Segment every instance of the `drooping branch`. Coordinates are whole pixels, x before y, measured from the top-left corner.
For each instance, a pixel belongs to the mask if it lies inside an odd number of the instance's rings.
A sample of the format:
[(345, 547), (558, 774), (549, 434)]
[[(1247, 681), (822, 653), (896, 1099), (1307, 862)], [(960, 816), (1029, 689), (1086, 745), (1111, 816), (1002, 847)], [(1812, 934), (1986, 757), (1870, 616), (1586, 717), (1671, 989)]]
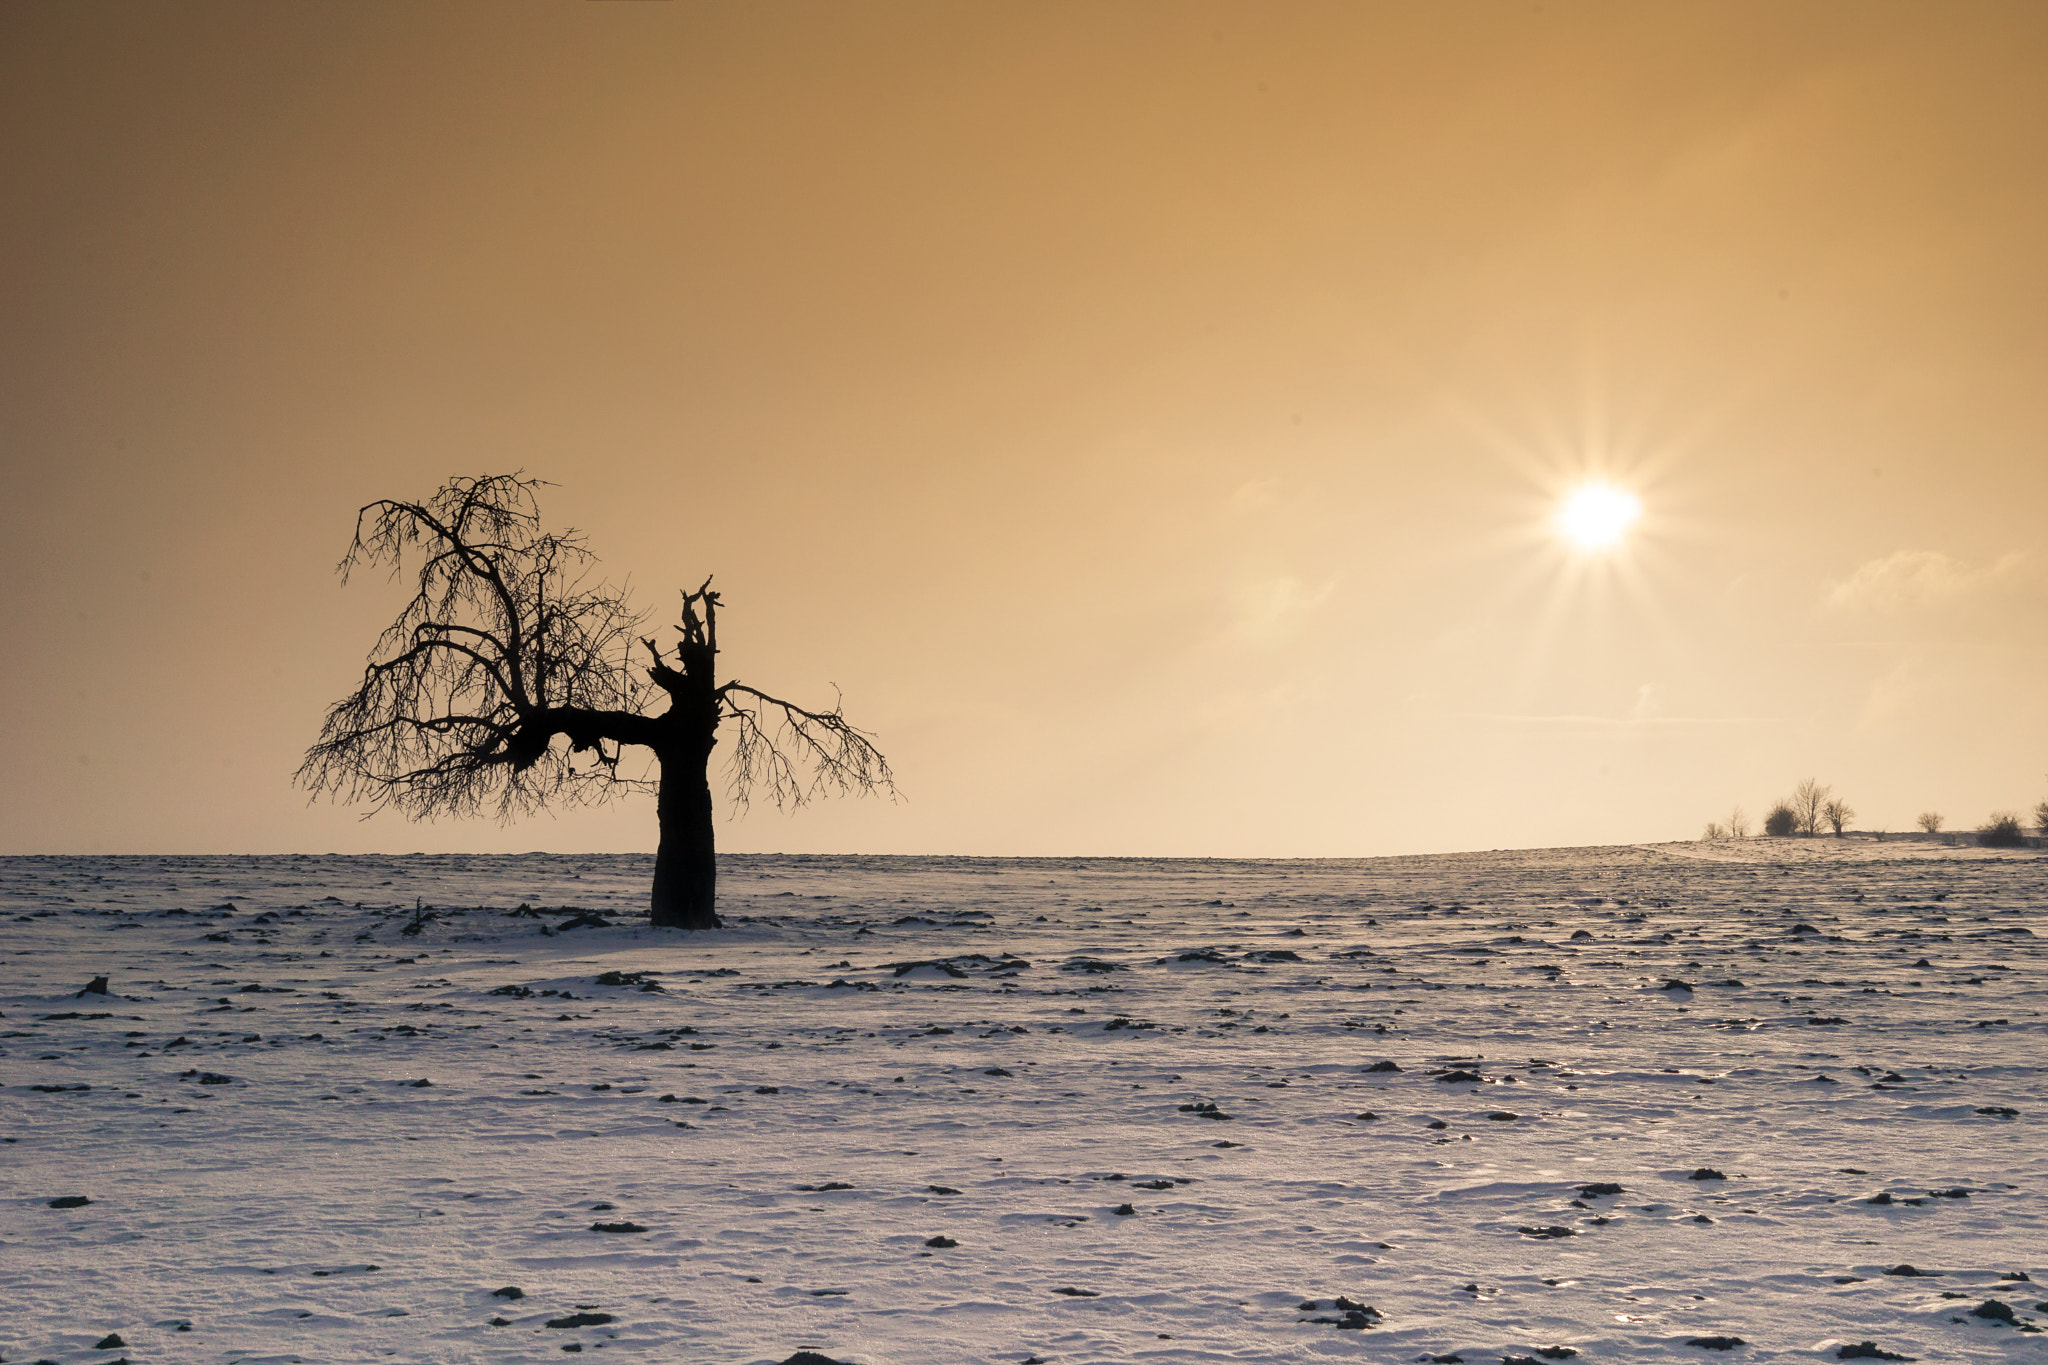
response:
[(728, 794), (739, 809), (746, 809), (756, 787), (767, 789), (778, 808), (798, 808), (820, 793), (897, 795), (890, 766), (868, 733), (846, 722), (838, 705), (828, 712), (814, 712), (735, 681), (718, 688), (724, 718), (734, 723), (735, 739), (729, 773)]
[[(618, 774), (619, 746), (650, 741), (647, 681), (628, 664), (627, 651), (642, 620), (622, 591), (585, 581), (593, 558), (578, 532), (542, 533), (534, 492), (542, 483), (516, 475), (453, 479), (425, 503), (384, 500), (362, 508), (352, 543), (338, 568), (344, 582), (359, 568), (386, 565), (394, 578), (417, 560), (414, 594), (373, 649), (358, 689), (332, 707), (296, 778), (311, 790), (422, 816), (492, 812), (503, 817), (562, 801), (603, 800), (621, 786), (647, 785)], [(595, 762), (580, 769), (572, 761), (577, 753), (595, 753)]]

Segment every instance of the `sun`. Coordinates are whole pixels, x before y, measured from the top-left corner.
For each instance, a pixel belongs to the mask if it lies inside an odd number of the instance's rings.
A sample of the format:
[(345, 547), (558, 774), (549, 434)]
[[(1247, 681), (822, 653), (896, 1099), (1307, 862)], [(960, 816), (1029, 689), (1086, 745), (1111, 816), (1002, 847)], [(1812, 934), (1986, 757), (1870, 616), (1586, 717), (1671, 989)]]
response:
[(1641, 501), (1633, 494), (1606, 484), (1589, 484), (1570, 492), (1555, 515), (1555, 525), (1560, 534), (1576, 548), (1587, 551), (1605, 550), (1615, 546), (1642, 513)]

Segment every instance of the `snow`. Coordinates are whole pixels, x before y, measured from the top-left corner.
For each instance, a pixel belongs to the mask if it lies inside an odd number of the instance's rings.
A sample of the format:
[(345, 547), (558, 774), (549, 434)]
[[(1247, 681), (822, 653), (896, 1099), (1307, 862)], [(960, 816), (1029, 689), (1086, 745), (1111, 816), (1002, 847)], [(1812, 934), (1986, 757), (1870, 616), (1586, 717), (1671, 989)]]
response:
[[(500, 1361), (603, 1350), (630, 1360), (777, 1363), (804, 1349), (861, 1365), (961, 1362), (1545, 1360), (1817, 1360), (1859, 1342), (1923, 1360), (2048, 1360), (2048, 1204), (2043, 1115), (2044, 863), (2037, 852), (1817, 839), (1305, 862), (747, 857), (724, 860), (722, 932), (654, 931), (639, 916), (651, 865), (639, 856), (0, 859), (3, 1201), (0, 1354), (8, 1361)], [(2014, 1323), (1973, 1314), (1988, 1299), (2012, 1306)], [(620, 921), (560, 930), (580, 908)]]

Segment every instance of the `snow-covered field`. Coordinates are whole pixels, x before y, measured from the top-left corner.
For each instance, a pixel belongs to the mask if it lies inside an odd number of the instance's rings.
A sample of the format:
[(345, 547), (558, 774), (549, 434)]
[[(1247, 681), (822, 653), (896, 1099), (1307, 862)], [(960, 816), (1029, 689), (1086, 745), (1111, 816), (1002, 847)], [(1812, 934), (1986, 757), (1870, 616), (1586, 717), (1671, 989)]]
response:
[(803, 1350), (862, 1365), (1138, 1361), (1832, 1360), (1859, 1343), (1923, 1361), (2047, 1359), (2048, 1163), (2042, 854), (1821, 839), (1311, 862), (733, 857), (725, 862), (723, 932), (652, 931), (640, 916), (650, 862), (629, 856), (2, 859), (0, 1354), (7, 1361), (501, 1361), (594, 1351), (657, 1362), (778, 1363)]

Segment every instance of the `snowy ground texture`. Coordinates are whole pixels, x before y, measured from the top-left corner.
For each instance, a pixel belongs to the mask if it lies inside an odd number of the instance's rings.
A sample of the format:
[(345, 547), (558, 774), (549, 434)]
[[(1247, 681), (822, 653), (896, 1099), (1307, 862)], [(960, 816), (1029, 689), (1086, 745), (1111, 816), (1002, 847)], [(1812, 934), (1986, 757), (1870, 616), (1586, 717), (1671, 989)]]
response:
[(723, 932), (653, 931), (640, 916), (650, 863), (634, 856), (1, 859), (0, 1357), (8, 1361), (505, 1361), (586, 1353), (663, 1362), (764, 1365), (804, 1352), (861, 1365), (1242, 1361), (2047, 1360), (2048, 1163), (2042, 854), (1818, 839), (1315, 862), (737, 857), (725, 862)]

